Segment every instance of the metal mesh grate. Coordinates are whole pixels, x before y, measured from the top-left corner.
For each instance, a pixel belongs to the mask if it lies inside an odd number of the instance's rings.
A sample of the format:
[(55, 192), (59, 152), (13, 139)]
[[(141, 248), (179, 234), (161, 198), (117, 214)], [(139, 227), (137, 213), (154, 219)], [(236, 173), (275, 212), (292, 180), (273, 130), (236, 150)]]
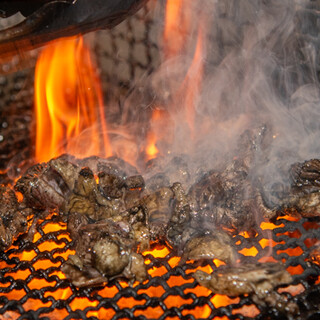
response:
[[(217, 269), (217, 260), (200, 264), (190, 262), (179, 266), (179, 261), (174, 252), (164, 245), (154, 244), (151, 251), (144, 253), (150, 279), (141, 284), (135, 283), (130, 287), (126, 281), (115, 280), (109, 283), (105, 287), (80, 289), (75, 287), (68, 282), (60, 270), (60, 266), (72, 252), (72, 243), (66, 231), (66, 225), (54, 214), (38, 224), (33, 242), (29, 242), (20, 237), (6, 253), (1, 253), (0, 290), (0, 313), (4, 318), (37, 319), (156, 319), (205, 319), (225, 316), (229, 319), (291, 319), (276, 310), (255, 305), (250, 297), (232, 298), (214, 294), (197, 284), (191, 275), (199, 267), (207, 271)], [(302, 319), (315, 319), (320, 307), (318, 297), (320, 289), (318, 285), (320, 272), (319, 268), (306, 261), (315, 242), (320, 236), (320, 221), (279, 218), (274, 224), (262, 224), (263, 229), (252, 239), (245, 234), (234, 236), (234, 242), (243, 263), (262, 261), (271, 253), (270, 259), (283, 261), (290, 272), (294, 274), (294, 282), (288, 289), (282, 288), (289, 299), (297, 303), (300, 309)], [(267, 239), (268, 234), (272, 236), (272, 240)]]

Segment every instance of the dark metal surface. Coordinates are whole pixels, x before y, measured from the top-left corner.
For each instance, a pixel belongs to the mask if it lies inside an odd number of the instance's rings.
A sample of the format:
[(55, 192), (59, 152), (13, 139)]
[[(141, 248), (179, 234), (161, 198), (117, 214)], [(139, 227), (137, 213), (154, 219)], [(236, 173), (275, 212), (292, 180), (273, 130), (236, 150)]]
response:
[(56, 0), (44, 3), (41, 7), (31, 13), (25, 20), (14, 26), (1, 31), (0, 34), (0, 56), (2, 59), (9, 56), (44, 45), (49, 41), (60, 37), (71, 36), (100, 29), (112, 28), (123, 20), (137, 11), (148, 0), (120, 0), (116, 1), (108, 0), (78, 0), (71, 3), (68, 1)]

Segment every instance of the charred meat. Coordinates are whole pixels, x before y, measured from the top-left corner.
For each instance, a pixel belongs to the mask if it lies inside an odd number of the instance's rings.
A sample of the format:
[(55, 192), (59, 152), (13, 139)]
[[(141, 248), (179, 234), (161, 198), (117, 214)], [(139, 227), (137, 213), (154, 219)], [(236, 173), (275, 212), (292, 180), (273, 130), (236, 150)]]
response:
[(308, 217), (320, 216), (320, 160), (316, 159), (312, 159), (303, 163), (297, 163), (291, 166), (290, 173), (291, 183), (290, 188), (279, 195), (279, 206), (281, 210), (285, 210), (288, 212), (297, 212), (303, 216)]
[[(77, 224), (77, 228), (71, 230), (75, 244), (76, 254), (68, 258), (67, 262), (63, 265), (62, 269), (66, 276), (74, 285), (82, 287), (85, 286), (100, 285), (105, 282), (116, 277), (125, 277), (130, 280), (145, 281), (147, 274), (143, 257), (139, 254), (135, 252), (139, 243), (140, 238), (137, 238), (133, 227), (123, 221), (115, 222), (111, 220), (105, 220), (98, 223), (88, 223), (87, 218), (83, 219), (83, 214), (73, 214), (73, 222)], [(73, 226), (69, 221), (68, 229)]]
[(18, 202), (15, 194), (13, 190), (7, 187), (0, 186), (0, 204), (1, 202), (0, 211), (0, 250), (4, 250), (11, 246), (13, 241), (19, 234), (27, 231), (27, 217), (28, 211), (23, 208)]
[(184, 249), (181, 261), (183, 262), (187, 260), (209, 260), (218, 259), (227, 263), (228, 264), (234, 264), (236, 261), (236, 253), (233, 246), (231, 239), (225, 232), (217, 230), (208, 235), (196, 236), (190, 239), (187, 243)]
[(286, 311), (294, 314), (297, 310), (296, 304), (287, 301), (279, 294), (274, 290), (277, 286), (286, 285), (292, 283), (293, 279), (282, 264), (270, 263), (266, 263), (264, 264), (251, 264), (229, 268), (222, 268), (210, 274), (204, 272), (200, 270), (195, 272), (194, 277), (198, 283), (218, 294), (224, 294), (230, 296), (237, 296), (245, 294), (250, 294), (257, 304), (264, 306), (269, 306), (274, 307), (282, 311)]

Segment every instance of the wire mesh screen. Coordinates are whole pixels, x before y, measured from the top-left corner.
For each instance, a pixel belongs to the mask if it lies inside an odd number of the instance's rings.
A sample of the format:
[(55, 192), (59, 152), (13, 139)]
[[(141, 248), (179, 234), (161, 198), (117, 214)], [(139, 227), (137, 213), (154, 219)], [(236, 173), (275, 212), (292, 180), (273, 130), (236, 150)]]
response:
[[(235, 298), (214, 294), (209, 290), (197, 284), (192, 275), (196, 269), (209, 270), (217, 270), (218, 261), (197, 263), (191, 261), (185, 264), (179, 264), (180, 258), (165, 244), (153, 244), (151, 250), (143, 253), (148, 271), (149, 279), (141, 284), (135, 282), (131, 287), (127, 281), (115, 280), (97, 288), (77, 288), (68, 282), (60, 270), (60, 266), (73, 251), (73, 244), (67, 233), (65, 224), (55, 213), (39, 222), (33, 241), (29, 242), (22, 238), (18, 239), (8, 251), (1, 253), (0, 290), (0, 313), (4, 318), (37, 319), (188, 319), (219, 319), (225, 317), (229, 319), (291, 319), (289, 315), (282, 314), (278, 310), (257, 304), (248, 295)], [(269, 260), (282, 261), (294, 276), (292, 285), (277, 289), (291, 301), (297, 304), (301, 312), (294, 319), (315, 319), (319, 311), (319, 303), (318, 298), (320, 291), (318, 284), (320, 272), (317, 263), (311, 263), (309, 257), (320, 234), (320, 222), (301, 219), (284, 218), (280, 218), (273, 224), (262, 224), (258, 234), (253, 237), (244, 234), (233, 237), (234, 245), (239, 253), (241, 263), (246, 263)], [(268, 233), (272, 238), (266, 238)]]
[[(33, 238), (20, 236), (8, 250), (0, 253), (0, 314), (3, 319), (187, 319), (293, 319), (291, 315), (281, 313), (277, 309), (259, 305), (249, 295), (236, 298), (215, 294), (198, 284), (191, 275), (199, 268), (208, 272), (217, 270), (220, 264), (217, 260), (198, 263), (190, 261), (185, 264), (180, 264), (180, 257), (165, 243), (153, 243), (150, 251), (143, 253), (149, 277), (147, 281), (131, 285), (125, 280), (112, 280), (103, 287), (91, 288), (78, 288), (68, 282), (59, 268), (73, 252), (74, 245), (66, 229), (66, 224), (55, 212), (40, 220)], [(243, 233), (233, 237), (233, 245), (239, 254), (240, 263), (275, 261), (283, 262), (295, 281), (289, 286), (283, 286), (277, 290), (291, 302), (296, 303), (300, 312), (294, 318), (311, 320), (320, 318), (319, 286), (320, 280), (319, 260), (315, 259), (314, 253), (317, 249), (320, 236), (320, 226), (319, 219), (301, 219), (289, 217), (280, 217), (273, 223), (263, 223), (255, 236)], [(108, 109), (110, 113), (119, 114), (121, 102), (142, 75), (151, 73), (159, 64), (158, 27), (153, 19), (156, 1), (150, 1), (138, 13), (111, 30), (99, 31), (90, 36), (99, 67), (106, 101), (120, 102), (113, 104), (113, 109)], [(0, 77), (0, 183), (7, 183), (11, 176), (17, 176), (19, 172), (8, 172), (8, 164), (11, 170), (19, 170), (19, 166), (32, 155), (31, 132), (33, 121), (33, 77), (36, 52), (28, 63), (28, 67), (13, 73), (22, 65), (15, 58), (1, 70), (7, 75)], [(208, 58), (208, 64), (218, 64), (224, 56), (228, 48), (225, 44), (229, 42), (233, 46), (233, 40), (227, 37), (223, 30), (217, 30), (212, 39), (211, 52), (219, 53)], [(310, 15), (310, 21), (316, 31), (319, 24), (318, 11), (312, 9), (315, 1), (310, 1), (310, 10), (300, 14)], [(218, 10), (221, 19), (225, 19), (224, 5), (221, 1)], [(234, 6), (235, 13), (239, 9), (237, 1), (224, 2)], [(318, 42), (318, 35), (315, 33), (313, 40)], [(301, 37), (307, 36), (301, 29)], [(233, 36), (242, 37), (234, 31)], [(229, 28), (235, 29), (230, 21)], [(314, 58), (318, 62), (318, 52)]]

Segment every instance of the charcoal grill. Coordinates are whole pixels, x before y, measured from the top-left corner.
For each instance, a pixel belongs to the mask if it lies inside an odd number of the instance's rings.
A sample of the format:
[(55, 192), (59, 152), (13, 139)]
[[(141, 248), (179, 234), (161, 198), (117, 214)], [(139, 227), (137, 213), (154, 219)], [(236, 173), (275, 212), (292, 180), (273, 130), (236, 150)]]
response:
[[(153, 243), (150, 251), (144, 254), (149, 276), (148, 280), (142, 284), (135, 283), (131, 287), (126, 280), (113, 280), (103, 287), (93, 288), (78, 288), (69, 283), (60, 271), (60, 266), (73, 251), (73, 243), (66, 230), (66, 224), (54, 211), (50, 216), (39, 222), (33, 242), (28, 241), (21, 235), (8, 250), (0, 253), (0, 316), (4, 319), (180, 319), (290, 319), (291, 315), (281, 314), (278, 310), (259, 306), (248, 296), (233, 298), (216, 295), (198, 285), (191, 275), (199, 267), (205, 270), (217, 270), (219, 263), (215, 261), (200, 264), (192, 262), (180, 265), (176, 253), (165, 243)], [(301, 312), (294, 319), (316, 320), (320, 318), (320, 267), (309, 261), (309, 256), (320, 236), (320, 219), (295, 218), (284, 216), (269, 224), (262, 224), (256, 235), (239, 234), (234, 237), (233, 241), (242, 263), (271, 260), (283, 262), (293, 275), (294, 281), (289, 287), (285, 286), (279, 289), (291, 301), (297, 303)], [(142, 73), (151, 72), (157, 66), (159, 53), (153, 19), (147, 13), (153, 5), (150, 1), (137, 15), (129, 19), (110, 32), (99, 31), (96, 35), (95, 47), (102, 70), (102, 77), (108, 89), (108, 99), (112, 100), (117, 96), (121, 101), (130, 91), (131, 85)], [(0, 183), (7, 183), (11, 177), (19, 174), (19, 168), (24, 166), (23, 162), (33, 153), (30, 147), (30, 130), (32, 119), (33, 89), (30, 85), (34, 71), (31, 58), (27, 66), (16, 58), (1, 71), (7, 74), (0, 78), (0, 117), (1, 121), (0, 136)], [(121, 102), (111, 110), (109, 117), (116, 119), (121, 110)], [(318, 19), (316, 13), (311, 13), (315, 24)], [(102, 37), (109, 40), (103, 44), (99, 41)], [(16, 148), (24, 150), (16, 156)], [(141, 58), (141, 50), (145, 52)], [(126, 56), (127, 51), (132, 53)]]
[[(197, 319), (292, 319), (274, 309), (258, 307), (250, 297), (230, 298), (213, 294), (209, 291), (199, 286), (191, 276), (199, 264), (190, 262), (184, 265), (178, 265), (178, 259), (173, 251), (165, 244), (153, 243), (151, 251), (144, 254), (150, 279), (141, 284), (135, 283), (130, 287), (126, 281), (114, 280), (103, 287), (93, 288), (77, 288), (64, 279), (60, 270), (60, 266), (71, 252), (73, 244), (68, 235), (65, 224), (57, 215), (53, 214), (38, 225), (35, 240), (31, 243), (19, 238), (8, 251), (1, 253), (0, 290), (0, 312), (4, 318), (37, 319)], [(307, 261), (316, 239), (320, 237), (320, 222), (307, 219), (293, 219), (289, 217), (279, 217), (275, 223), (268, 225), (264, 224), (253, 239), (244, 234), (233, 237), (234, 244), (240, 254), (242, 264), (257, 261), (265, 261), (265, 256), (274, 261), (282, 261), (294, 275), (294, 281), (289, 288), (282, 288), (289, 300), (297, 303), (301, 314), (294, 319), (318, 319), (320, 305), (319, 298), (320, 288), (319, 283), (320, 267)], [(207, 262), (199, 266), (208, 269), (217, 270), (216, 262)], [(273, 240), (266, 238), (268, 229)]]

